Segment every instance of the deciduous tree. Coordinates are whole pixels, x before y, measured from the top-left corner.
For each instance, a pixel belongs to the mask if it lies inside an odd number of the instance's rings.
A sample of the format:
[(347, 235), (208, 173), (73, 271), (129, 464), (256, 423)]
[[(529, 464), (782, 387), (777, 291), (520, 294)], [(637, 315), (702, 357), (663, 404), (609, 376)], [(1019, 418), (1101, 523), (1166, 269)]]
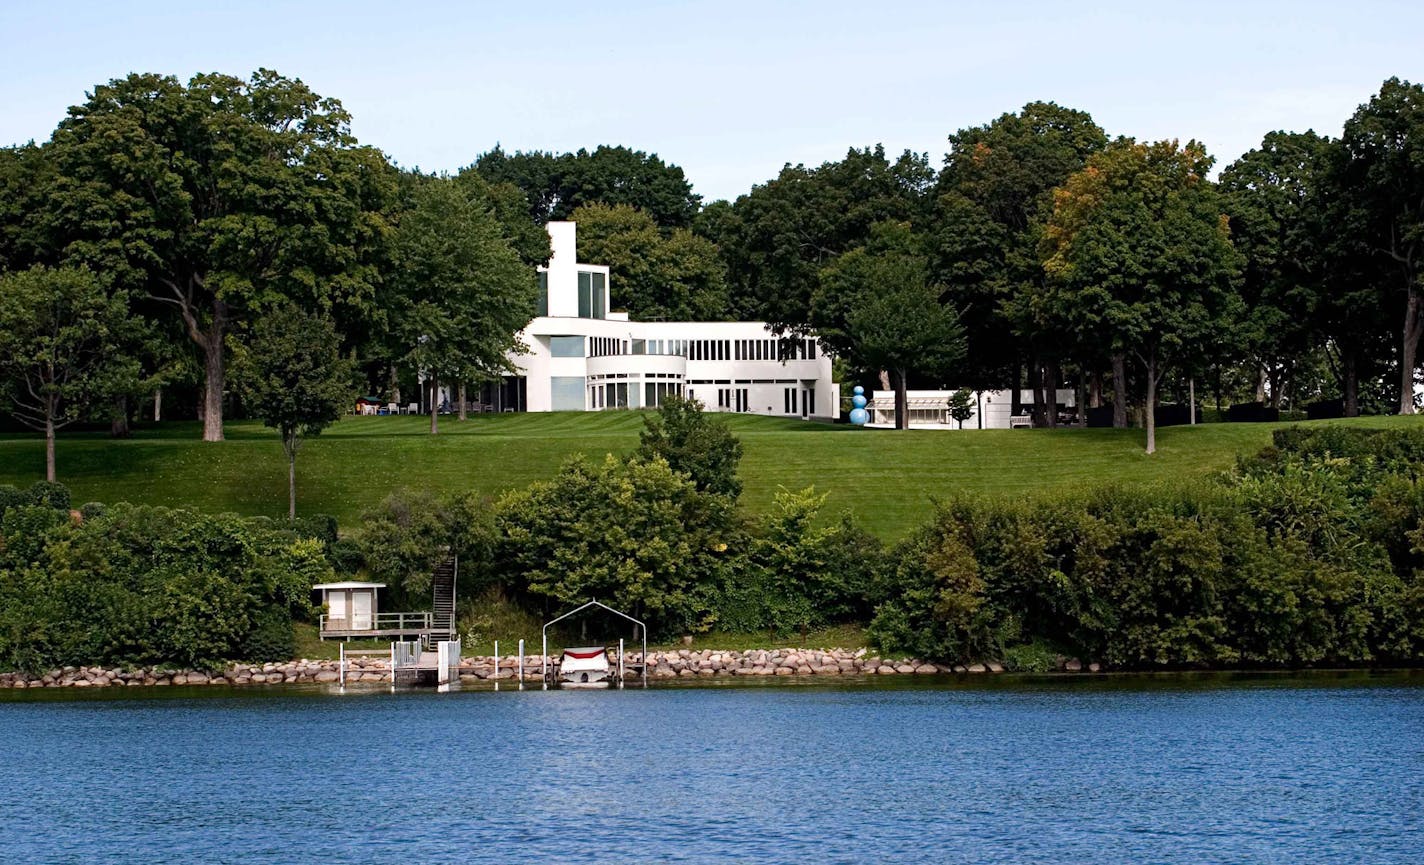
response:
[(296, 519), (296, 459), (303, 439), (319, 435), (323, 429), (340, 419), (355, 399), (354, 363), (342, 354), (339, 335), (329, 320), (289, 305), (265, 315), (256, 322), (237, 367), (248, 409), (266, 425), (278, 431), (288, 462), (288, 520)]
[(569, 217), (577, 223), (579, 252), (582, 259), (610, 266), (611, 305), (626, 310), (634, 321), (708, 321), (725, 319), (727, 302), (725, 271), (714, 243), (683, 228), (661, 231), (652, 217), (630, 206), (593, 204), (578, 207)]
[(135, 328), (123, 299), (108, 292), (96, 276), (86, 270), (72, 268), (48, 269), (40, 266), (0, 277), (0, 388), (15, 419), (45, 434), (47, 481), (56, 481), (55, 432), (79, 419), (108, 394), (107, 386), (127, 375), (134, 362), (119, 355), (118, 350), (130, 337)]
[[(445, 177), (427, 182), (416, 192), (413, 207), (403, 215), (394, 240), (397, 269), (391, 335), (405, 351), (403, 358), (428, 379), (435, 393), (440, 382), (471, 382), (498, 375), (511, 368), (507, 355), (522, 348), (516, 335), (532, 318), (536, 309), (537, 282), (534, 273), (511, 246), (491, 208), (468, 194), (464, 186)], [(438, 432), (438, 399), (431, 399), (430, 433)]]
[(1338, 192), (1345, 199), (1344, 222), (1336, 227), (1383, 258), (1387, 269), (1386, 296), (1403, 307), (1399, 359), (1400, 388), (1398, 405), (1400, 414), (1415, 413), (1414, 392), (1419, 342), (1424, 332), (1424, 87), (1393, 77), (1345, 123), (1342, 139), (1346, 157), (1342, 167)]
[(901, 429), (909, 428), (907, 390), (909, 373), (946, 373), (964, 358), (965, 336), (955, 309), (940, 302), (946, 288), (932, 282), (923, 245), (906, 224), (889, 222), (874, 227), (869, 243), (844, 254), (822, 270), (819, 288), (811, 299), (810, 322), (817, 336), (831, 351), (866, 368), (888, 370), (896, 395), (896, 426)]
[(1206, 175), (1212, 161), (1197, 142), (1179, 146), (1176, 141), (1145, 144), (1122, 138), (1094, 156), (1054, 194), (1054, 210), (1045, 228), (1045, 268), (1057, 293), (1047, 303), (1063, 311), (1085, 337), (1095, 334), (1114, 351), (1136, 357), (1144, 371), (1147, 453), (1156, 452), (1154, 411), (1158, 386), (1167, 364), (1200, 357), (1204, 347), (1216, 342), (1235, 299), (1233, 285), (1239, 270), (1239, 256), (1230, 243), (1228, 224), (1215, 189)]
[(200, 74), (185, 85), (172, 76), (136, 74), (101, 85), (60, 124), (51, 143), (57, 176), (50, 202), (55, 233), (64, 240), (64, 255), (105, 272), (118, 286), (144, 292), (173, 312), (204, 359), (203, 438), (208, 442), (222, 439), (228, 335), (249, 316), (288, 302), (342, 316), (367, 304), (379, 275), (374, 250), (383, 243), (387, 225), (382, 214), (392, 190), (392, 170), (377, 151), (358, 147), (349, 130), (349, 116), (338, 101), (319, 96), (298, 80), (261, 69), (246, 80), (219, 74)]

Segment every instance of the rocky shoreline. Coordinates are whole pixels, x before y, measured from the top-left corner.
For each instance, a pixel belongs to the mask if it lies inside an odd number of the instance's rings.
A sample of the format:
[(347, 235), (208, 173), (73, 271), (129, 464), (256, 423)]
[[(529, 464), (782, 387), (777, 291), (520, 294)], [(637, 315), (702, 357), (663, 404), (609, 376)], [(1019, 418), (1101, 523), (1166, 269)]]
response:
[[(865, 650), (821, 650), (787, 649), (732, 651), (682, 649), (648, 654), (649, 679), (732, 677), (939, 675), (1003, 673), (1005, 668), (994, 662), (959, 665), (937, 664), (909, 658), (885, 658)], [(298, 660), (285, 663), (236, 664), (214, 671), (151, 667), (142, 668), (66, 667), (35, 676), (19, 672), (0, 673), (0, 688), (20, 689), (69, 687), (86, 688), (203, 685), (335, 684), (341, 680), (340, 662), (332, 660)], [(462, 657), (459, 672), (463, 684), (517, 680), (520, 660), (517, 656), (500, 656), (497, 666), (492, 656)], [(347, 661), (346, 683), (381, 683), (392, 679), (387, 659), (362, 655)], [(524, 682), (540, 681), (540, 655), (524, 657)], [(1064, 658), (1058, 669), (1068, 672), (1098, 672), (1098, 666)], [(630, 653), (627, 664), (640, 664), (641, 653)], [(557, 670), (558, 655), (550, 657), (550, 669)]]

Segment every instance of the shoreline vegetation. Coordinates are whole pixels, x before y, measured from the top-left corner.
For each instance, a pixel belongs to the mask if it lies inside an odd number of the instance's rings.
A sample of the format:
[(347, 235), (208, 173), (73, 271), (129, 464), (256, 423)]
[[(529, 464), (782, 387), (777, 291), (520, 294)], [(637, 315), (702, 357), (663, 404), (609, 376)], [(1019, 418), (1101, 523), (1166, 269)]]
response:
[[(0, 670), (18, 671), (8, 681), (135, 681), (112, 671), (184, 670), (209, 681), (246, 661), (248, 683), (297, 657), (316, 655), (312, 585), (352, 577), (384, 582), (383, 609), (420, 609), (429, 603), (433, 568), (452, 554), (461, 562), (456, 629), (472, 656), (538, 633), (541, 622), (594, 596), (649, 623), (650, 648), (703, 643), (664, 656), (674, 676), (681, 659), (698, 656), (688, 675), (814, 675), (845, 662), (854, 675), (868, 673), (855, 657), (898, 658), (875, 674), (949, 672), (992, 663), (1008, 671), (1412, 667), (1424, 658), (1424, 429), (1416, 425), (1372, 429), (1330, 424), (1277, 428), (1271, 444), (1207, 483), (1168, 488), (1105, 488), (1077, 498), (986, 501), (966, 497), (942, 502), (904, 540), (889, 546), (863, 529), (854, 513), (823, 517), (824, 496), (811, 489), (779, 492), (770, 514), (738, 514), (740, 442), (721, 420), (682, 400), (644, 418), (639, 448), (630, 455), (568, 461), (555, 476), (498, 498), (409, 491), (380, 500), (348, 536), (327, 516), (284, 521), (119, 503), (73, 506), (65, 486), (0, 487)], [(796, 642), (807, 663), (747, 662), (769, 642)], [(579, 645), (614, 623), (593, 621), (553, 635), (553, 645)], [(817, 654), (816, 645), (854, 645), (851, 657)], [(301, 668), (280, 681), (330, 671)]]

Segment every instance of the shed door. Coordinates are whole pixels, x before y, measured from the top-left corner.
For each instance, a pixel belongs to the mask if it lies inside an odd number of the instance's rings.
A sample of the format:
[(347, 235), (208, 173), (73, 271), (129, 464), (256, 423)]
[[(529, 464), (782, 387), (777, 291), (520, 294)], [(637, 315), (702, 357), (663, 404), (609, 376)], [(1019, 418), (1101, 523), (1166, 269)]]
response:
[(367, 630), (372, 628), (372, 593), (369, 589), (362, 591), (353, 591), (352, 596), (352, 628), (356, 630)]
[(327, 593), (330, 626), (336, 629), (343, 629), (347, 627), (346, 623), (348, 607), (347, 599), (349, 592), (342, 590), (332, 590)]

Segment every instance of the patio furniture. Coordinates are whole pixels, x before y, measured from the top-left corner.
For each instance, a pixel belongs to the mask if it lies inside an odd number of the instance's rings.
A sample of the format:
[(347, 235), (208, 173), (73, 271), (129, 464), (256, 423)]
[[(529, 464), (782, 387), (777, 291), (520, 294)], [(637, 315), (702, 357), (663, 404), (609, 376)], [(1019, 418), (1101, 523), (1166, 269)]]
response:
[(408, 404), (406, 411), (407, 414), (420, 414), (420, 408), (418, 403), (413, 402)]

